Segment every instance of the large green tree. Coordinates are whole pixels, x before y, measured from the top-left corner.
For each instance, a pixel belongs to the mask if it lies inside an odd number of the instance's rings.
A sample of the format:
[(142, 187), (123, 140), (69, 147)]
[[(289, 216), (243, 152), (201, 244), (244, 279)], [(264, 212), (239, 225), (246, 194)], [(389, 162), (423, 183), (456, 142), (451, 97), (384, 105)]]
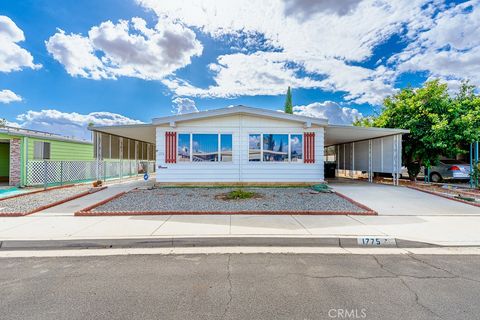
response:
[(285, 104), (284, 109), (285, 113), (293, 114), (293, 110), (292, 97), (291, 90), (290, 86), (289, 86), (287, 91)]
[(475, 94), (475, 88), (466, 82), (462, 83), (459, 93), (453, 97), (449, 95), (447, 85), (440, 83), (437, 79), (426, 83), (420, 88), (406, 88), (394, 95), (385, 99), (383, 108), (379, 114), (356, 121), (353, 125), (392, 128), (399, 128), (411, 130), (409, 134), (404, 135), (403, 142), (403, 161), (407, 168), (411, 179), (416, 179), (422, 165), (428, 167), (438, 163), (440, 155), (453, 157), (460, 153), (466, 152), (465, 146), (474, 141), (479, 139), (480, 121), (480, 97)]

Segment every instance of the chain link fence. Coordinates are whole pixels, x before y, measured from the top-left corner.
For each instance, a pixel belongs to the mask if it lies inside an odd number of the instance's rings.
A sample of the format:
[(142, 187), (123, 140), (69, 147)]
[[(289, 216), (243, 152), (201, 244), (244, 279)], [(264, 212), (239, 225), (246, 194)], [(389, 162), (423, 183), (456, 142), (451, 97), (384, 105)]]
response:
[(27, 160), (26, 181), (26, 186), (36, 186), (40, 185), (49, 186), (92, 181), (97, 180), (105, 180), (119, 179), (136, 176), (146, 173), (151, 173), (155, 171), (155, 161), (117, 160), (66, 161), (44, 160)]

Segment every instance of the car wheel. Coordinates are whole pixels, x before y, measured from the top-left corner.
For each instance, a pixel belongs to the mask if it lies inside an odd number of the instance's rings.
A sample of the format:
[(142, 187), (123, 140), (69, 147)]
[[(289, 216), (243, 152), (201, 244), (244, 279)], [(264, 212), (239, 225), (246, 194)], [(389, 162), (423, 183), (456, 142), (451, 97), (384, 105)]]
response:
[(430, 174), (430, 181), (433, 182), (441, 182), (442, 180), (442, 178), (440, 174), (435, 172)]

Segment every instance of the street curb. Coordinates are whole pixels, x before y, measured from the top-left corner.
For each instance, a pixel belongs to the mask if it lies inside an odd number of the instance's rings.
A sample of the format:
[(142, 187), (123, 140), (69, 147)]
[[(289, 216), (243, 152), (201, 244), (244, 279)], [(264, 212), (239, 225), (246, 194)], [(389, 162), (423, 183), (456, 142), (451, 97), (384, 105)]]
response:
[(30, 211), (26, 212), (4, 212), (0, 213), (0, 217), (20, 217), (29, 215), (49, 208), (54, 207), (73, 200), (101, 191), (107, 188), (107, 186), (103, 186), (103, 187), (92, 189), (72, 196), (55, 202), (50, 203), (46, 205), (38, 207)]
[(148, 238), (126, 239), (93, 239), (71, 240), (5, 240), (0, 242), (0, 251), (26, 250), (91, 249), (132, 248), (175, 248), (198, 247), (319, 247), (342, 248), (384, 248), (388, 247), (393, 248), (438, 248), (442, 246), (427, 243), (396, 239), (395, 245), (381, 246), (371, 246), (359, 245), (356, 238), (340, 238), (336, 237), (328, 238), (316, 238), (262, 237), (193, 237), (185, 238), (170, 237), (166, 238)]

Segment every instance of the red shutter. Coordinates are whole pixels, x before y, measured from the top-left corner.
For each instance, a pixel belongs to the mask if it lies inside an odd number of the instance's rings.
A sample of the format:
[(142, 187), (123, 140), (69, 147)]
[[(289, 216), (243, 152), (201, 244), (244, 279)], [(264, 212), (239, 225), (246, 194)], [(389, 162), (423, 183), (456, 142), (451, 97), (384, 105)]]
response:
[(304, 133), (304, 163), (315, 163), (315, 133), (313, 132), (307, 132), (309, 133)]
[(177, 143), (177, 136), (176, 132), (166, 132), (165, 135), (165, 163), (176, 163)]

